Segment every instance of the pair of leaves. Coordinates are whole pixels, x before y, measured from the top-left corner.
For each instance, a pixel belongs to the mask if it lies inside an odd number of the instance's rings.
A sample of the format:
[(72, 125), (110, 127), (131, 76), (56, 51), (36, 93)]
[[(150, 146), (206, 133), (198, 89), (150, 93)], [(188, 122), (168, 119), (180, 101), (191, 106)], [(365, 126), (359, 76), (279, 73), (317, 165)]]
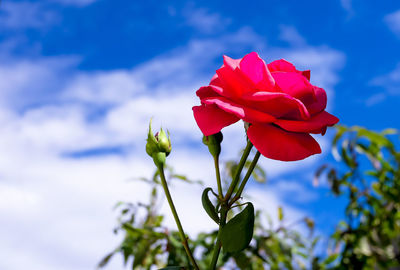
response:
[[(243, 250), (249, 246), (251, 240), (253, 235), (255, 215), (254, 214), (254, 208), (253, 204), (249, 202), (243, 211), (238, 214), (231, 219), (221, 230), (221, 239), (223, 248), (225, 252), (235, 253)], [(209, 191), (213, 190), (210, 188), (206, 188), (203, 192), (202, 197), (202, 201), (203, 207), (209, 216), (218, 224), (220, 223), (219, 215), (215, 207), (212, 203), (208, 196)]]
[(253, 236), (254, 224), (255, 217), (254, 212), (254, 208), (253, 204), (249, 202), (243, 211), (238, 214), (234, 217), (222, 228), (221, 235), (221, 239), (223, 248), (225, 252), (235, 253), (243, 250), (248, 247)]

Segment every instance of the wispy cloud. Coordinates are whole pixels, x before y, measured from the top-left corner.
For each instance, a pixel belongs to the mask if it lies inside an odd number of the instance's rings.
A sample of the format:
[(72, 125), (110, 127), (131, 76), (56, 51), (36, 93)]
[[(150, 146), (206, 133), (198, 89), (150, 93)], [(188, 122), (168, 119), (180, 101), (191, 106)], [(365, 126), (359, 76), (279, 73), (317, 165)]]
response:
[(42, 2), (20, 2), (2, 1), (0, 8), (0, 28), (13, 29), (36, 28), (41, 29), (45, 29), (59, 21), (59, 17), (57, 13), (50, 9), (46, 8)]
[(387, 74), (382, 75), (375, 78), (370, 82), (371, 85), (383, 87), (387, 89), (389, 94), (397, 95), (400, 94), (400, 64), (399, 62), (394, 70), (393, 70)]
[(83, 7), (91, 4), (97, 1), (98, 0), (47, 0), (48, 2), (59, 3), (65, 5), (75, 6), (79, 7)]
[(196, 8), (189, 6), (183, 10), (183, 14), (186, 19), (186, 24), (193, 27), (197, 30), (203, 33), (207, 34), (218, 33), (225, 29), (225, 28), (230, 22), (230, 18), (224, 18), (218, 13), (213, 13), (204, 8)]
[(400, 63), (398, 63), (395, 69), (388, 73), (383, 75), (378, 76), (372, 79), (369, 83), (369, 85), (379, 87), (385, 89), (385, 91), (375, 94), (370, 97), (366, 100), (366, 105), (371, 106), (380, 103), (385, 100), (389, 96), (400, 96)]
[(306, 45), (306, 41), (305, 40), (300, 34), (295, 27), (286, 25), (281, 25), (280, 28), (280, 33), (279, 38), (282, 40), (287, 42), (293, 46), (297, 46), (297, 47)]
[(347, 17), (348, 19), (352, 17), (355, 13), (354, 12), (352, 0), (340, 0), (340, 3), (342, 7), (347, 13)]
[(370, 107), (380, 103), (384, 101), (387, 97), (388, 96), (384, 93), (376, 93), (378, 94), (374, 94), (365, 100), (365, 105), (368, 107)]
[(389, 14), (384, 17), (384, 21), (387, 25), (391, 31), (399, 37), (400, 37), (400, 10), (398, 10), (394, 12)]

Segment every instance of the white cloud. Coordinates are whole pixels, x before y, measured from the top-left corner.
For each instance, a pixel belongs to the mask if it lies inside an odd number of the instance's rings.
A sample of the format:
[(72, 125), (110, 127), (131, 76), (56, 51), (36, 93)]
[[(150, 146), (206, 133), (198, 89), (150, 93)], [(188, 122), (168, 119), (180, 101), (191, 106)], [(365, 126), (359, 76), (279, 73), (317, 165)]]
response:
[(38, 2), (18, 2), (4, 1), (1, 3), (0, 16), (0, 28), (20, 29), (25, 28), (38, 28), (43, 29), (47, 28), (51, 25), (60, 20), (57, 13), (51, 10), (44, 7), (42, 3)]
[(298, 202), (303, 203), (301, 202), (306, 202), (315, 201), (318, 197), (318, 193), (315, 192), (317, 191), (313, 191), (308, 188), (302, 183), (296, 180), (294, 181), (279, 179), (279, 181), (274, 181), (271, 185), (271, 189), (272, 189), (277, 193), (275, 194), (279, 194), (281, 198), (288, 199), (292, 201)]
[(392, 32), (398, 36), (400, 37), (400, 10), (398, 10), (394, 12), (389, 14), (384, 17), (384, 21)]
[(47, 30), (55, 24), (60, 23), (62, 19), (62, 14), (51, 6), (51, 3), (56, 3), (68, 6), (84, 7), (95, 2), (97, 0), (47, 0), (43, 1), (38, 1), (34, 2), (28, 1), (1, 1), (0, 18), (0, 29), (20, 30), (29, 29)]
[(203, 8), (197, 8), (187, 7), (183, 12), (184, 17), (186, 18), (186, 24), (194, 28), (202, 33), (210, 34), (211, 33), (217, 33), (225, 29), (226, 26), (230, 23), (230, 19), (226, 18), (222, 18), (220, 14), (216, 13), (210, 13), (207, 9)]
[(395, 69), (386, 74), (379, 76), (371, 80), (370, 84), (374, 86), (378, 86), (383, 87), (386, 89), (388, 94), (393, 95), (399, 95), (400, 93), (400, 63), (398, 63)]
[(59, 3), (65, 5), (69, 5), (73, 6), (82, 7), (89, 5), (97, 1), (98, 0), (49, 0), (47, 1), (52, 2)]
[(287, 42), (293, 46), (302, 46), (306, 45), (306, 41), (305, 40), (300, 34), (295, 27), (292, 26), (282, 25), (280, 27), (280, 33), (279, 38), (282, 40)]
[(388, 96), (392, 96), (397, 97), (400, 95), (400, 63), (398, 63), (395, 69), (386, 74), (378, 76), (372, 79), (368, 84), (372, 86), (376, 86), (384, 89), (384, 91), (375, 94), (369, 97), (364, 103), (368, 106), (372, 106), (380, 103), (384, 101)]
[(385, 93), (378, 93), (371, 96), (365, 101), (365, 105), (368, 107), (370, 107), (380, 103), (384, 101), (386, 98), (387, 97)]
[(70, 76), (69, 72), (75, 67), (79, 60), (77, 57), (56, 57), (42, 58), (31, 60), (26, 59), (22, 60), (9, 59), (3, 57), (2, 62), (0, 65), (0, 73), (2, 77), (7, 79), (0, 80), (0, 105), (4, 107), (22, 107), (29, 104), (44, 102), (55, 102), (58, 98), (60, 85), (65, 84), (66, 77)]
[[(151, 159), (144, 154), (144, 145), (149, 117), (154, 116), (154, 129), (162, 124), (172, 132), (173, 150), (169, 161), (178, 171), (206, 181), (207, 185), (214, 186), (212, 162), (205, 148), (200, 141), (201, 135), (192, 118), (191, 106), (198, 103), (193, 91), (210, 80), (213, 72), (221, 64), (221, 55), (230, 49), (233, 58), (251, 50), (263, 51), (273, 56), (283, 55), (298, 64), (317, 69), (314, 79), (332, 88), (337, 81), (336, 72), (340, 65), (340, 53), (326, 47), (314, 47), (307, 45), (292, 49), (267, 48), (264, 40), (249, 28), (244, 28), (236, 32), (211, 39), (192, 40), (186, 45), (159, 56), (131, 69), (83, 72), (76, 69), (77, 58), (54, 57), (30, 60), (13, 59), (0, 63), (0, 86), (2, 90), (0, 106), (0, 122), (2, 129), (0, 136), (0, 148), (3, 154), (0, 158), (0, 196), (0, 211), (3, 222), (0, 231), (0, 249), (7, 260), (0, 261), (0, 269), (22, 269), (28, 267), (34, 269), (88, 269), (93, 267), (104, 254), (115, 246), (120, 239), (114, 237), (111, 231), (115, 223), (115, 215), (110, 208), (119, 200), (146, 201), (148, 188), (142, 183), (125, 181), (132, 177), (152, 174)], [(175, 183), (172, 189), (186, 229), (191, 234), (203, 229), (216, 228), (203, 212), (200, 202), (201, 187)], [(269, 177), (276, 177), (281, 173), (309, 167), (319, 159), (315, 157), (296, 163), (285, 163), (263, 159), (260, 163), (266, 166)], [(223, 160), (236, 157), (237, 151), (227, 145), (244, 145), (244, 132), (241, 123), (225, 129)], [(64, 153), (111, 146), (122, 146), (127, 149), (125, 155), (108, 155), (77, 159), (70, 158)], [(266, 191), (254, 190), (250, 185), (248, 191), (266, 211), (275, 211), (277, 206), (285, 203), (266, 185)], [(165, 203), (162, 210), (167, 213), (167, 223), (173, 227), (173, 220)], [(295, 218), (304, 214), (297, 209), (291, 208), (289, 215)]]
[[(279, 224), (278, 213), (278, 208), (283, 207), (285, 214), (285, 221), (288, 225), (303, 218), (306, 216), (306, 212), (302, 211), (303, 210), (295, 209), (286, 205), (282, 206), (282, 199), (275, 190), (262, 190), (254, 188), (248, 188), (247, 193), (252, 202), (254, 203), (255, 209), (265, 209), (265, 206), (268, 205), (268, 212), (264, 213), (273, 221), (273, 224), (277, 225)], [(263, 219), (264, 223), (267, 220)]]

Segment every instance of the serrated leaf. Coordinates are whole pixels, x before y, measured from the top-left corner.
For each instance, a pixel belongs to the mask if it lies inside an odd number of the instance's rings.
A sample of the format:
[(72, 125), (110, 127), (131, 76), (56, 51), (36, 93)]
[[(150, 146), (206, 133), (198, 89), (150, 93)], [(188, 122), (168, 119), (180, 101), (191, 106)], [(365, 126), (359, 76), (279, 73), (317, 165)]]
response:
[(229, 252), (233, 253), (241, 251), (248, 247), (253, 236), (254, 224), (254, 208), (253, 204), (249, 202), (243, 211), (238, 214), (234, 217), (222, 228), (221, 235), (221, 239), (223, 248), (225, 252)]
[(208, 196), (208, 192), (213, 190), (210, 188), (205, 188), (202, 194), (202, 203), (203, 207), (209, 216), (218, 224), (219, 224), (219, 217), (215, 207), (212, 203)]

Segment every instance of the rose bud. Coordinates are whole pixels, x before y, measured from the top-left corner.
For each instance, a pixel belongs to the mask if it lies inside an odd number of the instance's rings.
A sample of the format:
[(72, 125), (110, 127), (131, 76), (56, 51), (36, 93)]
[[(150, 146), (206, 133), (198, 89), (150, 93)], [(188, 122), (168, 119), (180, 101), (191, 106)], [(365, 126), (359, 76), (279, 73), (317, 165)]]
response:
[(218, 133), (211, 135), (207, 136), (203, 136), (203, 143), (208, 146), (209, 151), (213, 157), (218, 157), (221, 151), (221, 143), (223, 139), (223, 136), (221, 132), (218, 132)]
[(152, 157), (154, 162), (157, 166), (161, 166), (165, 164), (165, 160), (168, 155), (170, 154), (172, 148), (171, 145), (170, 139), (161, 127), (160, 132), (157, 132), (155, 136), (153, 134), (151, 126), (151, 121), (150, 121), (147, 141), (146, 146), (146, 151), (148, 155)]

